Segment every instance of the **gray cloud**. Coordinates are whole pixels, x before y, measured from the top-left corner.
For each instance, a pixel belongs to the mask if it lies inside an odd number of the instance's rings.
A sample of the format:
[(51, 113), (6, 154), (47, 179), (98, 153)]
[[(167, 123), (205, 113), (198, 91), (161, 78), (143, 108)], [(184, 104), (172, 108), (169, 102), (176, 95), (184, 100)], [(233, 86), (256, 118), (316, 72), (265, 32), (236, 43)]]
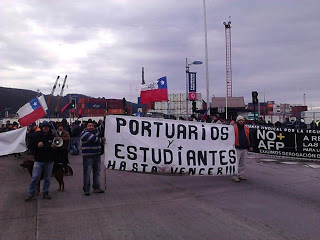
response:
[[(127, 0), (101, 1), (31, 1), (21, 0), (19, 1), (1, 1), (0, 6), (0, 21), (4, 23), (0, 31), (0, 48), (2, 55), (0, 70), (2, 86), (26, 88), (34, 90), (39, 87), (44, 93), (49, 93), (57, 75), (68, 74), (68, 86), (66, 93), (76, 92), (94, 96), (117, 98), (127, 97), (135, 100), (138, 94), (134, 90), (141, 80), (141, 66), (145, 67), (146, 80), (151, 82), (166, 74), (168, 78), (169, 92), (185, 92), (185, 59), (204, 61), (204, 34), (202, 1), (180, 0), (172, 0), (158, 1), (154, 0), (132, 1)], [(225, 96), (225, 45), (223, 21), (228, 21), (232, 15), (232, 46), (233, 90), (234, 96), (245, 96), (247, 103), (251, 98), (251, 91), (256, 90), (260, 92), (260, 99), (265, 94), (266, 99), (281, 102), (302, 104), (303, 94), (307, 95), (307, 103), (320, 107), (319, 90), (319, 60), (320, 54), (317, 47), (320, 39), (318, 11), (320, 4), (317, 0), (306, 1), (290, 0), (251, 1), (247, 0), (219, 1), (206, 0), (207, 14), (209, 58), (210, 93), (216, 96)], [(191, 66), (190, 71), (198, 71), (198, 88), (205, 99), (205, 66)]]

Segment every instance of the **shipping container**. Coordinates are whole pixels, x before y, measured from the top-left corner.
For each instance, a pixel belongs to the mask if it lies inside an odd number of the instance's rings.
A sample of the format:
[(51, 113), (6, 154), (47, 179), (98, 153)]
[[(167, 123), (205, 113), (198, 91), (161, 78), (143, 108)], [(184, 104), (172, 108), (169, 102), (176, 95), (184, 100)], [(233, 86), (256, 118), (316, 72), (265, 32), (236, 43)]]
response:
[(154, 105), (154, 109), (156, 110), (161, 109), (162, 105), (161, 107), (161, 102), (155, 102)]
[(196, 104), (197, 110), (202, 110), (203, 109), (203, 105), (202, 101), (196, 101)]
[(124, 109), (108, 109), (108, 114), (111, 115), (120, 115), (124, 114)]
[(168, 102), (161, 102), (162, 108), (163, 110), (167, 110), (168, 108)]
[(104, 103), (108, 100), (102, 98), (78, 98), (78, 103)]

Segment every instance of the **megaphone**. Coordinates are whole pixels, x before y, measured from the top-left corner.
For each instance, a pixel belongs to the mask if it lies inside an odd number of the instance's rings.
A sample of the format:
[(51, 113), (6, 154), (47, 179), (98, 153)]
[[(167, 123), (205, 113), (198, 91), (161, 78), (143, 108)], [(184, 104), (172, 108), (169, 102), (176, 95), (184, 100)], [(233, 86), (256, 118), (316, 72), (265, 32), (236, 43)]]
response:
[(63, 139), (60, 137), (55, 137), (53, 140), (53, 145), (55, 145), (57, 147), (61, 147), (63, 144)]

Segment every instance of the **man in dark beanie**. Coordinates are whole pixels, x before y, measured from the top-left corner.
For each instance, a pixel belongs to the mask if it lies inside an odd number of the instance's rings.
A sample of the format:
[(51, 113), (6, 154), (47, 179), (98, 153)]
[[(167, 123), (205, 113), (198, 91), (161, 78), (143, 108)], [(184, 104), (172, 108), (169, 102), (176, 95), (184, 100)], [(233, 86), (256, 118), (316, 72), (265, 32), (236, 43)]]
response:
[(253, 149), (250, 144), (250, 134), (249, 129), (248, 127), (244, 125), (244, 119), (240, 114), (236, 119), (236, 124), (234, 125), (235, 137), (235, 145), (237, 154), (238, 164), (238, 174), (234, 176), (232, 178), (234, 182), (240, 182), (241, 180), (245, 180), (247, 179), (243, 176), (245, 167), (245, 163), (247, 156), (247, 150), (252, 151)]
[(35, 196), (35, 192), (41, 177), (42, 173), (44, 174), (44, 182), (42, 192), (44, 199), (51, 199), (51, 196), (49, 194), (50, 183), (50, 179), (52, 172), (53, 166), (53, 162), (55, 158), (55, 151), (56, 147), (53, 143), (54, 135), (51, 130), (49, 122), (45, 121), (41, 124), (41, 131), (37, 132), (36, 133), (30, 145), (34, 152), (34, 157), (35, 161), (33, 166), (32, 177), (28, 193), (29, 194), (25, 200), (26, 202), (33, 200)]

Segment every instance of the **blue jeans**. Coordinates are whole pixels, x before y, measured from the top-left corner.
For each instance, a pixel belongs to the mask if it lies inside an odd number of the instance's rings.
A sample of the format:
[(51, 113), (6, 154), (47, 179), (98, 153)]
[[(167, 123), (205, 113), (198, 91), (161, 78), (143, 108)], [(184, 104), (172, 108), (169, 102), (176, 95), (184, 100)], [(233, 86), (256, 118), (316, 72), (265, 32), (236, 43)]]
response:
[(73, 137), (71, 141), (71, 144), (72, 154), (77, 155), (80, 153), (80, 137)]
[(47, 194), (49, 193), (50, 183), (50, 179), (52, 172), (54, 162), (41, 162), (35, 161), (34, 164), (32, 173), (32, 177), (28, 193), (33, 196), (35, 195), (35, 191), (37, 187), (41, 177), (43, 171), (44, 177), (44, 182), (42, 192), (42, 194)]
[(93, 156), (83, 156), (83, 191), (86, 192), (90, 192), (90, 176), (92, 170), (93, 172), (93, 189), (99, 189), (100, 187), (100, 178), (101, 164), (101, 160), (100, 155), (95, 155)]

